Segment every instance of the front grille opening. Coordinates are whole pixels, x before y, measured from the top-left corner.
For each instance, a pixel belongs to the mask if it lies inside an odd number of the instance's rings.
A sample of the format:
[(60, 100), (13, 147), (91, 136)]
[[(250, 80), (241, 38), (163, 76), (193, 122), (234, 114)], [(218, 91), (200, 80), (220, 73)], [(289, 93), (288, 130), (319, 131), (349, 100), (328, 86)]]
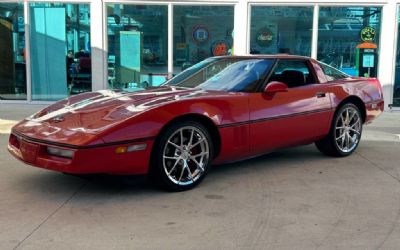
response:
[(11, 145), (18, 149), (20, 148), (20, 139), (16, 136), (13, 134), (11, 134), (9, 140), (10, 145)]

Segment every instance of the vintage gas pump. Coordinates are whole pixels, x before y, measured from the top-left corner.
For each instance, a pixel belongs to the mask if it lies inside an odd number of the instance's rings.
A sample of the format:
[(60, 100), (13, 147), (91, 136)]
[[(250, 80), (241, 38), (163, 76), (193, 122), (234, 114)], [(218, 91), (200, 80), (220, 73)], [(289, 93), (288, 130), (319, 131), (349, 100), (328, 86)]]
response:
[(377, 46), (374, 42), (375, 36), (375, 29), (371, 27), (366, 27), (361, 30), (360, 35), (362, 42), (356, 46), (356, 68), (358, 76), (369, 77), (377, 77), (377, 58), (378, 60)]

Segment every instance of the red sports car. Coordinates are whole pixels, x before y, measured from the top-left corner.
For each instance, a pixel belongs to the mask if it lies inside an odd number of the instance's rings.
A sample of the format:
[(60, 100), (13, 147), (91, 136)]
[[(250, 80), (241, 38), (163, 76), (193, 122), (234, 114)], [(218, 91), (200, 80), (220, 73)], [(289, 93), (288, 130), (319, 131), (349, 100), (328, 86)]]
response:
[(9, 140), (8, 150), (17, 158), (30, 165), (57, 171), (76, 174), (98, 173), (121, 174), (148, 174), (166, 187), (173, 190), (186, 190), (201, 182), (212, 164), (229, 162), (251, 157), (281, 148), (312, 143), (324, 154), (340, 157), (350, 155), (357, 147), (360, 141), (363, 124), (370, 122), (383, 111), (384, 104), (381, 86), (376, 78), (352, 77), (334, 68), (307, 57), (282, 55), (270, 56), (255, 56), (229, 56), (209, 58), (187, 69), (161, 86), (131, 93), (127, 92), (106, 90), (76, 95), (55, 103), (18, 123), (12, 130)]

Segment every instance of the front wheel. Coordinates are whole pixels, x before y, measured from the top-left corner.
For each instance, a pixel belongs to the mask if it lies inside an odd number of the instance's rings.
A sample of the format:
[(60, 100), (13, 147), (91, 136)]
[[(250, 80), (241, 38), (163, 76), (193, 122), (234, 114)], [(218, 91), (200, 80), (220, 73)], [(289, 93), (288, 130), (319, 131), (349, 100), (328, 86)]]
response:
[(160, 184), (170, 190), (175, 191), (183, 191), (192, 188), (201, 182), (206, 175), (212, 160), (213, 154), (213, 147), (210, 135), (206, 128), (200, 123), (188, 121), (178, 123), (174, 124), (166, 129), (159, 139), (155, 147), (153, 166), (153, 173)]
[(335, 113), (329, 134), (321, 140), (315, 143), (318, 149), (323, 153), (330, 156), (342, 157), (347, 156), (354, 152), (358, 145), (360, 141), (362, 132), (362, 118), (361, 113), (357, 107), (353, 103), (348, 103), (344, 105)]

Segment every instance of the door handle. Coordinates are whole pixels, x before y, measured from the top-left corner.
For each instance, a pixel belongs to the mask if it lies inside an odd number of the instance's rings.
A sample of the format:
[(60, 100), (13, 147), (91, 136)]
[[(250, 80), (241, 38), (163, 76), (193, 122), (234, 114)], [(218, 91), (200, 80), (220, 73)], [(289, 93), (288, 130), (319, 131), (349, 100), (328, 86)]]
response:
[(316, 95), (317, 98), (321, 98), (326, 96), (326, 93), (324, 92), (317, 92)]

